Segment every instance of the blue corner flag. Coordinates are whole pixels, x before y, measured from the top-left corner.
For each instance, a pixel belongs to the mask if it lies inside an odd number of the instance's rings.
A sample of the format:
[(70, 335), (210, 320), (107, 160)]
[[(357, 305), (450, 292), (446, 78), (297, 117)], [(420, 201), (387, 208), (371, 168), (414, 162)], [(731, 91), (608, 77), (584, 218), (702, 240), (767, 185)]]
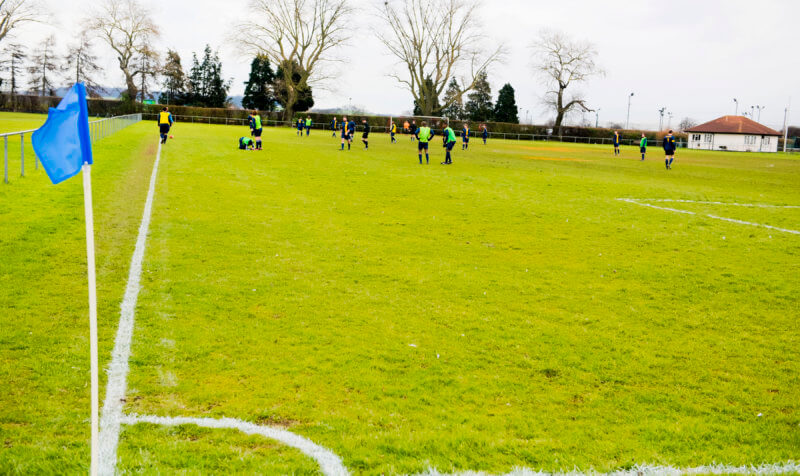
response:
[(84, 163), (92, 164), (93, 160), (89, 128), (85, 85), (77, 82), (63, 98), (57, 107), (49, 109), (48, 117), (44, 125), (32, 134), (32, 144), (35, 152), (53, 184), (57, 184), (77, 174)]

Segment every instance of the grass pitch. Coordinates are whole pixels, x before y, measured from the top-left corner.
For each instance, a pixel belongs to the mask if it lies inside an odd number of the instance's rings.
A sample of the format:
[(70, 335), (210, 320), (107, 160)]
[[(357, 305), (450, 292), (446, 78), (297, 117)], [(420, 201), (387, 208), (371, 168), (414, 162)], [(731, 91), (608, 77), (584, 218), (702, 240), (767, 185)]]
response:
[[(427, 469), (505, 471), (513, 468), (610, 470), (647, 462), (686, 467), (716, 462), (740, 465), (800, 458), (799, 304), (800, 236), (708, 218), (707, 214), (800, 230), (800, 208), (761, 209), (686, 203), (649, 203), (698, 213), (687, 215), (617, 201), (624, 198), (800, 205), (800, 161), (782, 156), (680, 151), (673, 170), (667, 172), (657, 148), (643, 164), (632, 147), (614, 159), (610, 147), (495, 141), (453, 153), (455, 164), (445, 168), (438, 138), (433, 141), (431, 165), (418, 166), (415, 146), (404, 136), (392, 147), (385, 135), (373, 135), (371, 150), (338, 151), (338, 140), (318, 130), (301, 139), (288, 130), (265, 129), (263, 152), (238, 152), (236, 142), (246, 128), (180, 124), (163, 150), (137, 314), (126, 411), (169, 416), (229, 417), (286, 428), (334, 451), (353, 473), (416, 473)], [(61, 472), (88, 466), (88, 358), (80, 186), (77, 179), (53, 188), (41, 173), (0, 188), (0, 307), (11, 310), (0, 315), (0, 380), (12, 383), (0, 389), (0, 472)], [(95, 174), (102, 359), (107, 364), (129, 261), (154, 155), (155, 125), (135, 125), (97, 144)], [(139, 425), (123, 428), (118, 469), (133, 472), (314, 472), (316, 467), (306, 456), (265, 440), (224, 431)]]

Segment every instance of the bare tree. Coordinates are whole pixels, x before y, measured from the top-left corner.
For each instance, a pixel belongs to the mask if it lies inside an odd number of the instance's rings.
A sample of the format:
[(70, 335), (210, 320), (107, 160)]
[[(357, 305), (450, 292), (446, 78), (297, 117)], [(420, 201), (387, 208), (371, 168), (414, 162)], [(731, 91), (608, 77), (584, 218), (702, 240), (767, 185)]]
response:
[(567, 96), (566, 91), (571, 85), (584, 82), (593, 76), (605, 74), (596, 62), (597, 53), (592, 44), (573, 40), (562, 33), (557, 32), (543, 31), (531, 47), (538, 62), (534, 67), (547, 81), (548, 90), (545, 95), (544, 100), (545, 104), (554, 110), (555, 114), (554, 128), (558, 128), (558, 135), (562, 134), (562, 124), (566, 116), (577, 107), (586, 112), (594, 111), (587, 106), (585, 98), (579, 93), (572, 94)]
[(377, 34), (386, 47), (400, 62), (405, 72), (391, 75), (409, 90), (423, 115), (431, 115), (435, 106), (453, 78), (460, 74), (461, 90), (447, 95), (441, 107), (446, 109), (453, 104), (461, 101), (464, 94), (473, 89), (481, 74), (492, 64), (500, 60), (503, 54), (503, 45), (488, 46), (479, 26), (477, 10), (481, 0), (408, 0), (401, 2), (382, 2), (381, 15), (389, 28)]
[(698, 124), (696, 122), (694, 119), (688, 117), (684, 117), (681, 121), (679, 125), (679, 129), (680, 131), (684, 131)]
[(150, 20), (151, 14), (136, 0), (105, 0), (102, 9), (89, 20), (90, 28), (98, 34), (116, 54), (119, 66), (125, 78), (128, 97), (135, 100), (139, 93), (136, 83), (137, 69), (135, 60), (139, 54), (151, 44), (151, 40), (159, 36), (159, 31), (156, 25)]
[(287, 86), (287, 95), (284, 110), (284, 118), (291, 118), (299, 96), (299, 92), (327, 78), (322, 69), (325, 63), (333, 61), (332, 50), (346, 42), (349, 38), (346, 21), (351, 11), (348, 0), (251, 0), (248, 20), (237, 26), (236, 31), (241, 32), (232, 39), (250, 54), (265, 56), (276, 65), (282, 65), (282, 80)]
[(15, 28), (25, 23), (41, 21), (41, 14), (39, 4), (36, 0), (0, 0), (0, 42)]
[(29, 86), (31, 90), (36, 92), (41, 96), (50, 95), (54, 95), (54, 88), (55, 73), (59, 69), (55, 61), (56, 55), (54, 50), (55, 48), (55, 36), (51, 35), (44, 40), (37, 48), (31, 58), (31, 63), (28, 69), (29, 77)]
[(85, 30), (80, 35), (76, 43), (69, 46), (67, 55), (64, 58), (63, 71), (67, 73), (68, 82), (83, 82), (90, 97), (98, 97), (106, 91), (95, 81), (96, 75), (102, 72), (102, 68), (97, 64), (97, 56), (93, 53), (91, 45), (91, 39)]

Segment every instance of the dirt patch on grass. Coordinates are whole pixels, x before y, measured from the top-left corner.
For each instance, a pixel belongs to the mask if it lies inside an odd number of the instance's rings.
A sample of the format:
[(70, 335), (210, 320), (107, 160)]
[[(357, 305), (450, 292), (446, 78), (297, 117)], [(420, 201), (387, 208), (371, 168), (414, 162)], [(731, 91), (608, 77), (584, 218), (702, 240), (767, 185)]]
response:
[(555, 157), (531, 156), (526, 156), (525, 159), (534, 160), (552, 161), (573, 162), (589, 162), (588, 160), (575, 158)]
[(541, 145), (537, 146), (524, 146), (523, 149), (528, 150), (546, 151), (561, 152), (569, 152), (570, 148), (562, 146), (550, 146)]

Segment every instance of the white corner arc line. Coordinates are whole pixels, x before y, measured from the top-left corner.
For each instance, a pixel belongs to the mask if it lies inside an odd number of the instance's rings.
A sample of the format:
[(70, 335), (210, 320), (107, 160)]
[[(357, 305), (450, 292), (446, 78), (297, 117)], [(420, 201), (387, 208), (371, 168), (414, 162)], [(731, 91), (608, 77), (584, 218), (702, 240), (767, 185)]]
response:
[(103, 475), (113, 475), (115, 471), (117, 448), (120, 431), (120, 426), (127, 385), (126, 381), (129, 368), (130, 351), (133, 332), (135, 310), (138, 298), (146, 242), (150, 222), (157, 175), (162, 145), (159, 142), (156, 158), (154, 163), (138, 235), (131, 261), (126, 289), (120, 308), (120, 318), (111, 360), (107, 372), (108, 378), (106, 388), (106, 395), (101, 414), (99, 438), (99, 457), (98, 474)]
[(235, 429), (250, 435), (260, 435), (280, 442), (286, 445), (297, 449), (317, 462), (322, 472), (328, 476), (346, 476), (350, 474), (339, 457), (327, 449), (299, 435), (283, 429), (260, 425), (232, 418), (218, 418), (168, 417), (159, 416), (130, 414), (122, 416), (122, 423), (130, 425), (141, 423), (147, 423), (166, 426), (193, 425), (206, 428), (225, 429)]
[[(548, 472), (526, 468), (516, 468), (510, 472), (504, 474), (503, 476), (582, 476), (586, 475), (595, 476), (675, 476), (705, 474), (745, 474), (766, 475), (795, 474), (800, 472), (800, 462), (790, 460), (781, 463), (737, 466), (720, 464), (703, 465), (695, 467), (679, 468), (672, 466), (643, 464), (634, 466), (629, 469), (612, 471), (605, 473), (592, 470), (585, 471), (577, 470), (562, 472)], [(420, 473), (416, 476), (488, 476), (490, 473), (469, 471), (453, 473), (443, 473), (434, 469), (430, 469), (424, 473)]]
[[(737, 224), (765, 228), (791, 234), (800, 235), (800, 231), (777, 227), (770, 225), (752, 222), (718, 216), (710, 214), (700, 214), (701, 216)], [(697, 213), (690, 211), (657, 206), (647, 203), (642, 203), (636, 199), (622, 198), (617, 198), (617, 200), (645, 207), (691, 215), (698, 215)], [(684, 202), (687, 203), (698, 203), (696, 202)]]

